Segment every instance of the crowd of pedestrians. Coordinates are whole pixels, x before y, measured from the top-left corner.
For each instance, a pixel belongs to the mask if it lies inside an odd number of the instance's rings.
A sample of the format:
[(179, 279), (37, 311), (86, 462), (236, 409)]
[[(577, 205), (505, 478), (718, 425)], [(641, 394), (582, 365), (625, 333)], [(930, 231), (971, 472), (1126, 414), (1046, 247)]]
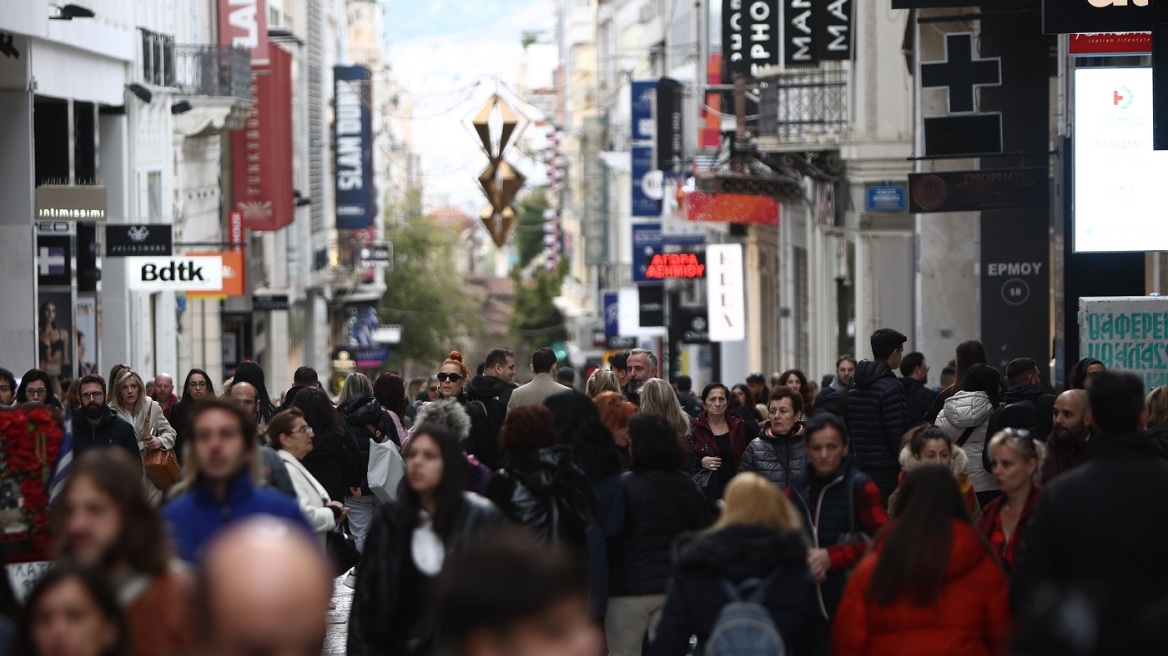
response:
[[(956, 348), (948, 387), (929, 387), (929, 365), (896, 330), (880, 329), (870, 337), (871, 360), (842, 355), (821, 382), (797, 370), (709, 384), (696, 394), (691, 380), (664, 381), (653, 351), (620, 352), (577, 384), (546, 347), (531, 354), (529, 382), (518, 386), (515, 354), (503, 348), (487, 353), (475, 376), (457, 350), (412, 385), (394, 373), (347, 375), (334, 402), (309, 366), (297, 369), (292, 387), (273, 398), (261, 367), (247, 362), (219, 386), (204, 370), (192, 369), (178, 388), (167, 373), (146, 380), (126, 365), (82, 377), (58, 397), (44, 372), (0, 373), (0, 403), (45, 405), (71, 413), (72, 470), (52, 510), (53, 565), (19, 605), (10, 589), (0, 611), (0, 654), (150, 654), (321, 653), (333, 578), (354, 589), (346, 642), (348, 654), (515, 656), (743, 654), (1155, 654), (1168, 636), (1168, 562), (1158, 552), (1168, 537), (1168, 388), (1145, 392), (1138, 378), (1088, 359), (1076, 364), (1062, 393), (1045, 388), (1035, 360), (1020, 356), (1001, 371), (989, 365), (982, 344), (967, 341)], [(182, 464), (174, 481), (158, 473), (171, 454)]]

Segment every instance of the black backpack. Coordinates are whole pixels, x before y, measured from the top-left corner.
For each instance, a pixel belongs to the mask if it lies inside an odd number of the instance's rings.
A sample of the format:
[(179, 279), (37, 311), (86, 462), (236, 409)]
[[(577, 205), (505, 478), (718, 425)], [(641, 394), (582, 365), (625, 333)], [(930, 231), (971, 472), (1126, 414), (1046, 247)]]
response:
[(991, 415), (987, 423), (986, 443), (982, 455), (983, 466), (987, 472), (992, 471), (989, 443), (998, 432), (1007, 428), (1020, 429), (1029, 431), (1032, 436), (1041, 441), (1045, 436), (1038, 435), (1038, 430), (1041, 423), (1040, 415), (1037, 405), (1031, 400), (1023, 400), (1008, 404), (1002, 403)]

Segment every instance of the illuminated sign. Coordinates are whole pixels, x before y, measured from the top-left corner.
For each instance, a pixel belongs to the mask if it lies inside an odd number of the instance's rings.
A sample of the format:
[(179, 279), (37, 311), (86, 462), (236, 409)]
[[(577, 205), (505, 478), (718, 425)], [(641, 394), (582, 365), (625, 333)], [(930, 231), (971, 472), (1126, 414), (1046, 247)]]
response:
[(706, 267), (702, 257), (696, 253), (662, 253), (652, 255), (646, 269), (646, 278), (650, 280), (677, 279), (695, 279), (704, 277)]

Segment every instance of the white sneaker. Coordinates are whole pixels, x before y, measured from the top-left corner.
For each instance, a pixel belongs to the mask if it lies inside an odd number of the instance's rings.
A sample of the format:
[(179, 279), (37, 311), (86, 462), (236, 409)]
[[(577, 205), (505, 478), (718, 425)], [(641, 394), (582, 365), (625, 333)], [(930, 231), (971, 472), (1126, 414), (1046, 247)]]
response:
[(351, 589), (355, 589), (357, 580), (356, 577), (356, 567), (350, 569), (345, 578), (343, 584), (347, 587)]

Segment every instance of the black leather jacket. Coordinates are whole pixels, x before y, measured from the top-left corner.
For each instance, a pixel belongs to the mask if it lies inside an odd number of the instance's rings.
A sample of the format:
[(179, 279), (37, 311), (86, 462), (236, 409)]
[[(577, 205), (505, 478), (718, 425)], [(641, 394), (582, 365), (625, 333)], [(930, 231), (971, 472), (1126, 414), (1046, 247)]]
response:
[(582, 551), (585, 547), (586, 533), (595, 518), (597, 501), (585, 473), (572, 462), (572, 449), (566, 445), (541, 449), (513, 460), (490, 480), (484, 494), (511, 520), (525, 526), (537, 535), (541, 543), (556, 544), (567, 543)]
[[(378, 507), (370, 527), (361, 564), (358, 570), (358, 580), (350, 614), (346, 653), (352, 656), (405, 654), (403, 636), (394, 634), (395, 616), (403, 606), (419, 603), (423, 595), (421, 590), (402, 589), (402, 561), (411, 557), (412, 531), (405, 528), (402, 505), (396, 501)], [(472, 493), (463, 493), (463, 504), (451, 534), (442, 540), (448, 554), (506, 522), (505, 518), (490, 501)]]

